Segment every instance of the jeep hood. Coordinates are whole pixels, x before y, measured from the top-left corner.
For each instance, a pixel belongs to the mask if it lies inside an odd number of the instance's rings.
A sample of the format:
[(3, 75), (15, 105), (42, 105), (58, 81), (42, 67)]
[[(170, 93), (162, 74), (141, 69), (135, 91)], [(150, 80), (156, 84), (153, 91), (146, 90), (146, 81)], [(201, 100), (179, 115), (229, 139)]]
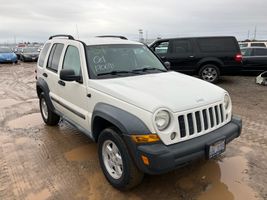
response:
[(214, 85), (196, 78), (175, 72), (167, 72), (165, 73), (161, 73), (149, 74), (127, 77), (108, 79), (103, 79), (93, 80), (90, 83), (90, 87), (116, 98), (151, 112), (155, 112), (158, 108), (167, 108), (174, 112), (177, 112), (202, 106), (222, 100), (226, 91)]

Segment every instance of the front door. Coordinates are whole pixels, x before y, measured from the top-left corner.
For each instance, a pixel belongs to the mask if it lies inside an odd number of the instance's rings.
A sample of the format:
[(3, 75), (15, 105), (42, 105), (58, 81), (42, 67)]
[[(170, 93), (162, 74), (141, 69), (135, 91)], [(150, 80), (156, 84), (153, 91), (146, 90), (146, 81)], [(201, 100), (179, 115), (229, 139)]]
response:
[(92, 116), (89, 113), (89, 99), (87, 96), (86, 81), (87, 73), (82, 66), (83, 60), (84, 59), (81, 55), (81, 52), (84, 51), (82, 45), (74, 41), (73, 44), (69, 45), (65, 48), (65, 51), (62, 63), (62, 69), (69, 69), (74, 70), (75, 74), (81, 76), (81, 81), (64, 81), (59, 78), (58, 83), (58, 90), (60, 98), (59, 101), (61, 105), (60, 112), (70, 121), (84, 129), (88, 131), (90, 128), (89, 118)]

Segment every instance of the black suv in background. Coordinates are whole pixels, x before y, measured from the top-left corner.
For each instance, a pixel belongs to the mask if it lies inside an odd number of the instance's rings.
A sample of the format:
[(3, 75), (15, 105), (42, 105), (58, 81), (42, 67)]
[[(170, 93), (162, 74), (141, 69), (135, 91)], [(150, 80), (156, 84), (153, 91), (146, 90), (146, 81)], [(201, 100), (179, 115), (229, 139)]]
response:
[(172, 70), (181, 72), (189, 74), (197, 74), (203, 79), (209, 82), (216, 82), (220, 75), (233, 75), (237, 73), (241, 70), (242, 66), (242, 57), (238, 43), (235, 37), (229, 36), (223, 37), (202, 37), (180, 38), (162, 39), (154, 41), (150, 46), (150, 47), (164, 62), (168, 61)]

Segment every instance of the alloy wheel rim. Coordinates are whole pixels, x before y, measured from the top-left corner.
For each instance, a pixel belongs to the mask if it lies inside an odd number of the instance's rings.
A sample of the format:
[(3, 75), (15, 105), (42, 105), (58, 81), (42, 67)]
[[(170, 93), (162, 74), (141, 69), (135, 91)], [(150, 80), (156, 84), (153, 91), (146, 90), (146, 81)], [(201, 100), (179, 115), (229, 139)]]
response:
[(47, 105), (43, 97), (41, 100), (41, 110), (44, 118), (47, 119), (48, 117), (48, 110)]
[(217, 77), (218, 76), (217, 71), (215, 68), (211, 67), (209, 67), (205, 68), (202, 72), (202, 76), (203, 80), (210, 81), (208, 82), (213, 82)]
[(118, 148), (114, 142), (110, 140), (106, 140), (103, 145), (102, 148), (102, 156), (105, 167), (110, 176), (115, 179), (119, 179), (122, 176), (123, 172), (123, 166), (122, 157), (120, 152)]

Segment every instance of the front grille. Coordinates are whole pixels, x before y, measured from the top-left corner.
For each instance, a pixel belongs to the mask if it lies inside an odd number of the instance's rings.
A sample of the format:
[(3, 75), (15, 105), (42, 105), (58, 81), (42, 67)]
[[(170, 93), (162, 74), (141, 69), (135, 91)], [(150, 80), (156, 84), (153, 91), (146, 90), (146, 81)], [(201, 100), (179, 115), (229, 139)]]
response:
[(189, 136), (192, 136), (196, 134), (207, 132), (214, 128), (219, 126), (223, 123), (224, 123), (226, 119), (225, 118), (223, 106), (222, 104), (217, 104), (219, 105), (216, 105), (192, 112), (185, 113), (181, 115), (178, 116), (178, 122), (179, 126), (180, 136), (182, 138)]

